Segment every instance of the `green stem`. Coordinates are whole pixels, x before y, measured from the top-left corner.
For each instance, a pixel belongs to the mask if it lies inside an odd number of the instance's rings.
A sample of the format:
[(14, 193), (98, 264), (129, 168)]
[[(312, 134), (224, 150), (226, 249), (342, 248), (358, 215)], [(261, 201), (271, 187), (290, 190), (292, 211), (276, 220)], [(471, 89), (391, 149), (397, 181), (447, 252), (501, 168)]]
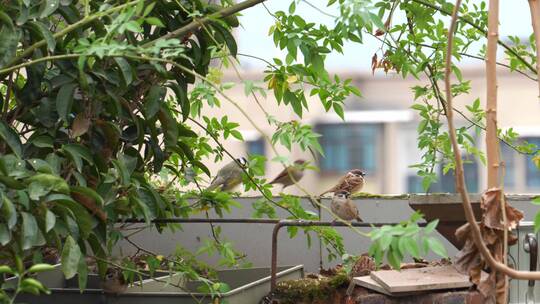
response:
[(57, 55), (41, 57), (37, 59), (29, 61), (3, 69), (0, 69), (0, 75), (2, 75), (8, 73), (17, 69), (23, 68), (28, 66), (42, 62), (66, 59), (70, 59), (77, 58), (83, 55), (84, 54), (64, 54), (62, 55)]
[[(121, 10), (132, 5), (137, 4), (141, 0), (135, 0), (126, 3), (95, 14), (84, 18), (79, 21), (68, 26), (62, 30), (54, 34), (52, 38), (57, 39), (97, 19)], [(9, 62), (6, 66), (8, 67), (13, 65), (32, 54), (34, 50), (43, 46), (46, 45), (46, 40), (40, 40), (29, 47), (25, 50), (19, 55)], [(0, 71), (0, 76), (2, 73)]]

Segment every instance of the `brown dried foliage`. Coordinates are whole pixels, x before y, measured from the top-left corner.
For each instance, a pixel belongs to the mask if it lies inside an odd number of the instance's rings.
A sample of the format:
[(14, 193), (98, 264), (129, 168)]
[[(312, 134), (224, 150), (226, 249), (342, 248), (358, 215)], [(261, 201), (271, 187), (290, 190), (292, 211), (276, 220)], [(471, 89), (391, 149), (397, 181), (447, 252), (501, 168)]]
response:
[(386, 51), (382, 59), (378, 61), (378, 57), (376, 53), (372, 56), (371, 64), (372, 74), (374, 74), (376, 69), (383, 69), (385, 73), (388, 73), (388, 71), (393, 70), (397, 72), (398, 73), (400, 72), (398, 67), (394, 66), (390, 60), (389, 61), (388, 57), (394, 54), (390, 51)]
[[(482, 219), (479, 224), (483, 240), (493, 256), (498, 261), (503, 262), (503, 238), (505, 226), (502, 215), (501, 202), (503, 198), (507, 218), (508, 234), (508, 245), (514, 245), (517, 241), (517, 236), (511, 232), (518, 224), (523, 217), (523, 213), (508, 204), (503, 196), (502, 190), (497, 188), (488, 189), (482, 196), (481, 201), (481, 206), (483, 213)], [(465, 241), (465, 245), (456, 256), (456, 268), (461, 272), (470, 276), (472, 283), (476, 285), (478, 290), (485, 297), (485, 303), (502, 303), (496, 300), (496, 294), (503, 294), (499, 292), (501, 288), (505, 288), (505, 277), (502, 273), (489, 270), (486, 262), (481, 255), (474, 243), (472, 236), (470, 225), (468, 223), (458, 228), (455, 234), (459, 241)], [(484, 269), (489, 275), (482, 275)]]

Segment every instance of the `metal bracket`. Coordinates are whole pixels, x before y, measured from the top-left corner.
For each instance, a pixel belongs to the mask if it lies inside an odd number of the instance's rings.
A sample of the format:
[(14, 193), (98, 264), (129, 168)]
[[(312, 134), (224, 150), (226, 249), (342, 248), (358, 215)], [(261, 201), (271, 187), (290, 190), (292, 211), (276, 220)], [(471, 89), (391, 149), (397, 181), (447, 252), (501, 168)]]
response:
[[(535, 271), (537, 270), (538, 256), (538, 244), (537, 240), (536, 235), (532, 233), (528, 233), (525, 237), (524, 239), (524, 243), (523, 248), (525, 252), (529, 253), (530, 258), (529, 261), (529, 270), (531, 271)], [(535, 280), (529, 280), (528, 285), (529, 287), (533, 287), (535, 284)]]

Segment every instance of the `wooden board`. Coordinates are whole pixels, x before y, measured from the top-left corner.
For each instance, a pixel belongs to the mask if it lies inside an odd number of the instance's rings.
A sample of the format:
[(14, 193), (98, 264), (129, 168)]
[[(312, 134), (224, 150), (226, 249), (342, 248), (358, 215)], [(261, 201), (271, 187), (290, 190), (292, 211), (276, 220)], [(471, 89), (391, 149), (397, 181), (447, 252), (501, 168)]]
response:
[(390, 296), (396, 297), (414, 295), (414, 294), (418, 294), (420, 292), (404, 292), (392, 293), (383, 288), (380, 284), (375, 281), (368, 275), (367, 276), (355, 277), (354, 276), (353, 281), (355, 284), (374, 291)]
[(389, 270), (375, 271), (370, 273), (370, 277), (391, 293), (430, 290), (449, 289), (464, 288), (469, 287), (473, 284), (469, 280), (469, 276), (460, 274), (452, 265), (448, 266), (439, 266), (401, 270), (403, 271)]

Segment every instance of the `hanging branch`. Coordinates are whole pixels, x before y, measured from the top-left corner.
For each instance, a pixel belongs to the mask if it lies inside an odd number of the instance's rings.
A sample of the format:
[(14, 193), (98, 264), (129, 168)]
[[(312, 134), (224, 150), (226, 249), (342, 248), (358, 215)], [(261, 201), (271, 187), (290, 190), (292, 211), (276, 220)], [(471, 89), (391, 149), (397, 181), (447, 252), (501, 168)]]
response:
[(453, 11), (448, 40), (445, 69), (445, 86), (447, 102), (445, 105), (447, 108), (447, 113), (448, 127), (456, 164), (456, 189), (461, 195), (465, 214), (467, 221), (470, 226), (474, 243), (480, 252), (482, 257), (493, 270), (498, 271), (514, 279), (529, 280), (540, 280), (540, 272), (520, 271), (511, 268), (504, 264), (499, 262), (492, 256), (482, 238), (479, 226), (475, 218), (470, 199), (466, 186), (464, 178), (464, 172), (461, 154), (457, 140), (453, 117), (453, 111), (449, 111), (452, 107), (452, 99), (450, 78), (451, 74), (452, 53), (454, 32), (456, 25), (458, 11), (461, 4), (461, 0), (456, 0), (456, 4)]
[[(538, 0), (528, 0), (531, 13), (532, 27), (534, 32), (536, 49), (536, 62), (537, 76), (540, 71), (540, 7), (538, 4)], [(538, 78), (538, 85), (539, 93), (538, 97), (540, 98), (540, 78)]]

